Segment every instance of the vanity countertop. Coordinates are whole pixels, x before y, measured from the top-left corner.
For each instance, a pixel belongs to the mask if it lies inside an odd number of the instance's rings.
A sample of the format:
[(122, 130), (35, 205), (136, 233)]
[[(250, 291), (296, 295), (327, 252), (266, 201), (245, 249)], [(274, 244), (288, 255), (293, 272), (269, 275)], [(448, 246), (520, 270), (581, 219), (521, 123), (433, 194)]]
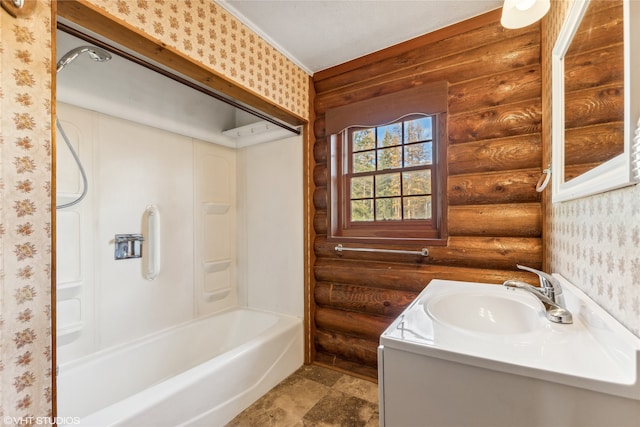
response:
[[(513, 291), (499, 285), (439, 280), (433, 280), (381, 336), (380, 345), (388, 347), (492, 370), (540, 379), (632, 399), (640, 400), (640, 338), (636, 337), (581, 291), (561, 276), (554, 275), (562, 285), (567, 308), (573, 312), (573, 324), (555, 324), (546, 319), (543, 306), (535, 297), (522, 290)], [(480, 292), (484, 294), (518, 299), (525, 304), (539, 305), (539, 319), (534, 319), (535, 327), (524, 332), (494, 334), (467, 330), (448, 331), (444, 334), (440, 332), (449, 325), (439, 324), (427, 311), (428, 302), (443, 296), (462, 292)]]

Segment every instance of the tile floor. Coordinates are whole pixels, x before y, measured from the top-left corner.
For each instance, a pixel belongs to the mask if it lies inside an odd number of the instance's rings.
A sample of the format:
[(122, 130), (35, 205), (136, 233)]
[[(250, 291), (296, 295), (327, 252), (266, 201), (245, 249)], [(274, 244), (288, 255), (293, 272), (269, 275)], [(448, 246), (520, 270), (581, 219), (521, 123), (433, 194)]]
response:
[(378, 427), (378, 393), (377, 384), (315, 365), (305, 365), (288, 377), (231, 421), (226, 427), (357, 427)]

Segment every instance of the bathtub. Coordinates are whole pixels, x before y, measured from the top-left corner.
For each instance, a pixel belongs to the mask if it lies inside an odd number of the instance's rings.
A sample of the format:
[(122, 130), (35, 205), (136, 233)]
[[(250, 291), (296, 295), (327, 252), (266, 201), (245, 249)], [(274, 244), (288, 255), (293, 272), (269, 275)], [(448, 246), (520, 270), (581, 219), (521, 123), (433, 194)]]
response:
[(95, 426), (223, 426), (263, 394), (303, 364), (303, 336), (301, 319), (252, 309), (238, 308), (171, 328), (122, 347), (107, 350), (59, 366), (57, 381), (58, 416), (70, 425)]

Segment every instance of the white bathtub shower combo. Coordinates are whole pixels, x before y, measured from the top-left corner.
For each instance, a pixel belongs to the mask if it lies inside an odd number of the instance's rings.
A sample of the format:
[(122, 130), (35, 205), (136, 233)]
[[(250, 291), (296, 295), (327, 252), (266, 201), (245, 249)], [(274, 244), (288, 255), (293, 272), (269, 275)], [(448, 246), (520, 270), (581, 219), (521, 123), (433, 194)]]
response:
[(59, 413), (81, 418), (81, 426), (164, 426), (171, 427), (179, 425), (206, 426), (223, 425), (291, 373), (291, 369), (300, 366), (299, 349), (302, 345), (298, 318), (249, 309), (234, 309), (173, 327), (126, 345), (121, 346), (68, 363), (58, 385), (59, 398), (58, 403)]
[[(178, 82), (163, 82), (165, 102), (143, 100), (149, 94), (137, 89), (135, 66), (117, 57), (105, 64), (92, 64), (89, 58), (79, 59), (58, 76), (57, 114), (86, 171), (90, 190), (80, 203), (57, 211), (57, 416), (75, 420), (86, 426), (129, 426), (222, 425), (303, 364), (302, 321), (303, 310), (302, 211), (302, 147), (298, 136), (240, 149), (220, 132), (247, 118), (199, 93), (177, 105)], [(72, 200), (82, 192), (82, 178), (59, 134), (57, 154), (57, 204)], [(136, 235), (135, 241), (142, 244), (139, 258), (134, 245), (116, 250), (116, 240)], [(79, 43), (73, 37), (59, 33), (58, 50), (62, 53)], [(204, 115), (207, 129), (199, 128), (193, 117)], [(114, 81), (114, 75), (127, 75), (126, 81)], [(144, 74), (147, 81), (162, 77)]]

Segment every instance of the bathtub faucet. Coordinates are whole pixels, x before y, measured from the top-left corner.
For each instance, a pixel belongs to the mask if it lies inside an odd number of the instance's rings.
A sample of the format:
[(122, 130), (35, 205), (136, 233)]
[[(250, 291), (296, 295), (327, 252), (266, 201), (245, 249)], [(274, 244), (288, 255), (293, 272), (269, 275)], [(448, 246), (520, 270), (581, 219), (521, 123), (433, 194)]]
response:
[(571, 312), (565, 307), (564, 298), (562, 294), (562, 288), (555, 278), (548, 274), (532, 268), (520, 265), (516, 265), (519, 269), (531, 272), (539, 276), (540, 287), (535, 287), (521, 281), (515, 280), (508, 280), (503, 283), (504, 286), (513, 289), (518, 288), (529, 292), (536, 297), (545, 305), (546, 313), (546, 317), (551, 321), (555, 323), (568, 324), (573, 323)]

